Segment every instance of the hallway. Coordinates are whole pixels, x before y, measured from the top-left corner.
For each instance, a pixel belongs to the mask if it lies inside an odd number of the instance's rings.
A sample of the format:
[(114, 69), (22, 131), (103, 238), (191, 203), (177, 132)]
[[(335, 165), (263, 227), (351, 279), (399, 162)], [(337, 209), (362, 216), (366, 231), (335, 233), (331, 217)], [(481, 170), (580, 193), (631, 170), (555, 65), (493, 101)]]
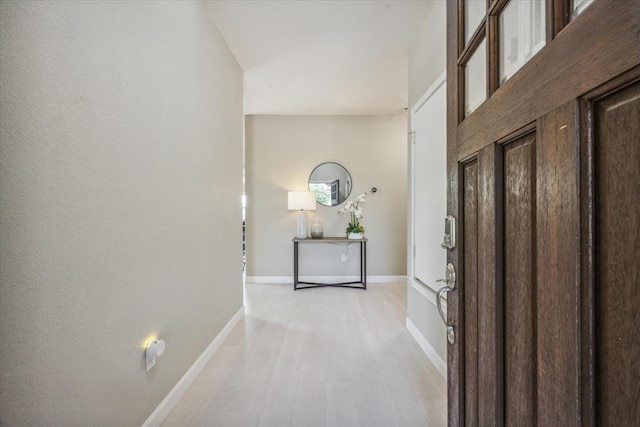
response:
[(166, 426), (387, 426), (446, 426), (446, 383), (405, 329), (406, 287), (404, 283), (371, 284), (367, 290), (320, 288), (294, 292), (291, 285), (246, 284), (245, 316), (165, 421)]

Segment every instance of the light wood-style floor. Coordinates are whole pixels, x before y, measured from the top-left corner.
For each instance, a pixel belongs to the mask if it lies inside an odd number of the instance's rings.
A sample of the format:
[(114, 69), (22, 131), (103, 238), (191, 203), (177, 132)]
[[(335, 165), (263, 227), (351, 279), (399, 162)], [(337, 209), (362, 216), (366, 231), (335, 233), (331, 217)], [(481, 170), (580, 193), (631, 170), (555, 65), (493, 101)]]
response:
[(406, 284), (393, 284), (370, 284), (367, 291), (343, 288), (321, 288), (293, 291), (292, 285), (247, 284), (245, 296), (245, 318), (235, 329), (165, 421), (167, 426), (446, 426), (446, 383), (405, 329), (406, 303)]

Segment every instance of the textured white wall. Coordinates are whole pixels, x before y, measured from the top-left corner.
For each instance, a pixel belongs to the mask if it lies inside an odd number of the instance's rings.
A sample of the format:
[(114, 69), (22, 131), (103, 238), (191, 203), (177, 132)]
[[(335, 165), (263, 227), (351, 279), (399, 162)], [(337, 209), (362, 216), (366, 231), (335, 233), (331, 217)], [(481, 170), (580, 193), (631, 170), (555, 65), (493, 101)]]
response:
[(408, 67), (408, 90), (409, 108), (411, 108), (429, 88), (446, 69), (446, 0), (435, 0), (428, 12), (425, 22), (421, 27), (412, 44), (409, 52)]
[[(435, 1), (429, 12), (425, 21), (411, 47), (409, 54), (409, 106), (412, 107), (425, 93), (446, 69), (446, 1)], [(436, 306), (409, 284), (407, 292), (408, 301), (407, 306), (407, 316), (416, 326), (442, 359), (446, 362), (446, 330), (437, 312)], [(424, 286), (424, 292), (435, 295), (432, 290)], [(441, 269), (444, 273), (444, 264)], [(415, 221), (421, 221), (418, 217)]]
[[(242, 305), (241, 260), (242, 72), (200, 2), (4, 1), (0, 4), (1, 170), (0, 425), (140, 425)], [(154, 333), (165, 339), (168, 347), (153, 371), (145, 373), (143, 343)]]
[[(407, 200), (406, 115), (391, 116), (248, 116), (246, 120), (247, 226), (247, 276), (293, 276), (293, 271), (291, 238), (295, 235), (297, 214), (287, 210), (287, 191), (292, 190), (306, 190), (311, 171), (321, 162), (332, 161), (342, 164), (351, 173), (353, 188), (349, 200), (363, 192), (369, 192), (362, 222), (368, 240), (368, 275), (406, 275), (406, 212)], [(346, 263), (339, 260), (344, 247), (323, 245), (311, 247), (304, 245), (300, 251), (300, 275), (359, 275), (358, 246), (353, 244)], [(310, 225), (315, 214), (319, 215), (324, 225), (324, 236), (344, 236), (349, 217), (337, 214), (338, 208), (318, 205), (318, 209), (309, 215)], [(378, 187), (378, 193), (371, 194), (370, 188)]]

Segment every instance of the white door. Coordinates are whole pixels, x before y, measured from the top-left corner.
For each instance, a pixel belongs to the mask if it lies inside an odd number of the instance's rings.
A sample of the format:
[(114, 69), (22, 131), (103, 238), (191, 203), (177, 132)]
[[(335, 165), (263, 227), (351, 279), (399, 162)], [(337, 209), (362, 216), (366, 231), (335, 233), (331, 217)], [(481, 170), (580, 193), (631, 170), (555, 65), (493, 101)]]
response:
[(437, 291), (436, 279), (443, 277), (443, 269), (446, 264), (446, 251), (440, 247), (444, 230), (444, 220), (446, 213), (446, 83), (443, 75), (412, 109), (412, 162), (412, 196), (413, 204), (412, 214), (414, 255), (413, 264), (413, 277), (433, 290)]

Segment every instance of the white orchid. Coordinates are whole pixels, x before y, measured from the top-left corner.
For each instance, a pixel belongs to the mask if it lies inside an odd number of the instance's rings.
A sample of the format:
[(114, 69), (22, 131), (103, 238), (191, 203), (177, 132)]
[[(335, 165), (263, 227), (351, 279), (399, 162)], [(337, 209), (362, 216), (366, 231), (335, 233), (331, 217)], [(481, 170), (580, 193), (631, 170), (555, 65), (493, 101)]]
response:
[(351, 219), (349, 224), (346, 229), (347, 233), (364, 233), (364, 227), (359, 224), (359, 220), (363, 218), (363, 209), (361, 204), (365, 203), (366, 192), (361, 194), (354, 199), (345, 203), (344, 207), (338, 210), (338, 213), (341, 214), (350, 215)]

